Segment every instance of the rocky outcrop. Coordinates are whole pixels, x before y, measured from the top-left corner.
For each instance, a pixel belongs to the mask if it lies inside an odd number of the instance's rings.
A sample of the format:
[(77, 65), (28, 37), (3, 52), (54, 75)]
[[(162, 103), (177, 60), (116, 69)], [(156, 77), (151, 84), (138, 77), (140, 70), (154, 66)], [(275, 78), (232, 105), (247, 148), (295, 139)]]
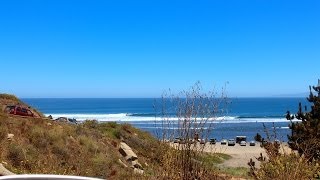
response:
[(15, 174), (8, 170), (0, 163), (0, 176), (15, 175)]
[(54, 120), (57, 122), (59, 122), (73, 124), (78, 124), (77, 120), (73, 118), (61, 117), (58, 118)]
[[(122, 142), (120, 144), (119, 151), (121, 154), (127, 161), (131, 166), (130, 166), (133, 170), (134, 173), (139, 174), (144, 174), (144, 171), (142, 166), (138, 161), (138, 157), (133, 151), (126, 143)], [(128, 166), (119, 159), (120, 165), (121, 163), (124, 167), (128, 167)]]
[(133, 170), (135, 174), (144, 174), (144, 171), (140, 169), (136, 168), (133, 169), (135, 170)]
[(137, 156), (127, 144), (123, 142), (121, 142), (120, 145), (119, 151), (122, 155), (123, 156), (125, 157), (127, 161), (134, 161), (139, 158)]
[(8, 140), (11, 141), (13, 140), (14, 136), (14, 134), (8, 134), (7, 137)]
[(118, 160), (121, 165), (125, 168), (129, 167), (120, 159)]

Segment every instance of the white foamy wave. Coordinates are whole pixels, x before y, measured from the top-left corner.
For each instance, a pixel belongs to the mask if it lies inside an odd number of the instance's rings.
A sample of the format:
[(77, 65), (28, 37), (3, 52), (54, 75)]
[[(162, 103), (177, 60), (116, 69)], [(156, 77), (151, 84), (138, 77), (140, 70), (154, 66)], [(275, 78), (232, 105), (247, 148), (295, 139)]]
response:
[[(74, 118), (79, 121), (92, 120), (96, 120), (104, 122), (105, 121), (126, 121), (130, 122), (141, 121), (145, 122), (148, 121), (159, 121), (163, 120), (174, 121), (182, 120), (184, 118), (171, 117), (164, 119), (160, 117), (149, 116), (145, 117), (137, 116), (132, 116), (132, 114), (124, 113), (120, 113), (116, 114), (51, 114), (54, 120), (55, 119), (61, 117)], [(284, 118), (242, 118), (231, 116), (224, 116), (220, 117), (210, 118), (209, 120), (216, 123), (240, 123), (259, 122), (287, 122), (289, 121)], [(292, 121), (298, 121), (296, 119)], [(50, 114), (46, 114), (47, 116)]]
[(221, 121), (230, 120), (228, 121), (233, 120), (239, 119), (237, 118), (239, 117), (228, 116), (221, 116), (223, 117), (218, 117), (214, 118), (214, 120)]
[(289, 129), (289, 127), (275, 127), (278, 129)]
[[(139, 127), (142, 129), (154, 129), (169, 130), (182, 130), (187, 128), (175, 127), (162, 127), (164, 128), (160, 127), (156, 127), (148, 126), (146, 127)], [(200, 130), (200, 129), (204, 130), (211, 129), (215, 129), (213, 128), (204, 127), (202, 128), (191, 128), (193, 127), (187, 129), (196, 130), (194, 129)]]
[(126, 119), (131, 116), (128, 116), (128, 114), (124, 113), (121, 113), (117, 114), (51, 114), (54, 120), (55, 119), (60, 117), (73, 118), (79, 121), (91, 120), (106, 121), (118, 121), (124, 119)]

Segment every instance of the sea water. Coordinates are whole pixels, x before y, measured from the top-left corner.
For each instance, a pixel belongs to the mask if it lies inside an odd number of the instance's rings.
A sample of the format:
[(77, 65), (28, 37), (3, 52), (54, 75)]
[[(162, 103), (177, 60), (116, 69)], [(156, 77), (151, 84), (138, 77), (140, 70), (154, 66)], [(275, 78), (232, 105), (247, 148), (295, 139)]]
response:
[[(55, 118), (62, 117), (74, 118), (79, 121), (90, 120), (94, 119), (102, 122), (107, 121), (114, 121), (120, 123), (129, 123), (138, 128), (149, 132), (155, 136), (159, 135), (159, 128), (161, 125), (161, 113), (156, 109), (161, 109), (161, 99), (147, 98), (64, 98), (25, 98), (23, 101), (38, 109), (46, 115), (51, 115)], [(287, 111), (297, 113), (299, 101), (304, 105), (308, 105), (306, 98), (230, 98), (223, 114), (218, 114), (212, 126), (214, 128), (210, 133), (209, 137), (218, 139), (219, 140), (223, 138), (228, 139), (237, 136), (247, 136), (250, 141), (258, 133), (266, 137), (266, 131), (275, 138), (281, 140), (286, 141), (290, 130), (288, 126), (290, 122), (284, 118)], [(174, 117), (175, 112), (167, 112), (175, 123), (178, 117)], [(172, 125), (172, 131), (179, 126)]]

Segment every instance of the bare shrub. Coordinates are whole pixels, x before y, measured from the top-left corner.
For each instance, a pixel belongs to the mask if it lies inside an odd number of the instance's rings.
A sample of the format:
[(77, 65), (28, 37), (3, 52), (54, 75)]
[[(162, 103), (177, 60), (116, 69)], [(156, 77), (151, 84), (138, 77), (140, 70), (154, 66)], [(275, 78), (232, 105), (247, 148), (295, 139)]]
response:
[[(164, 94), (161, 100), (161, 105), (159, 110), (155, 105), (156, 111), (160, 111), (161, 118), (155, 122), (158, 129), (157, 135), (161, 143), (166, 144), (169, 142), (170, 146), (163, 145), (161, 155), (162, 171), (159, 172), (161, 177), (165, 179), (207, 179), (204, 177), (212, 172), (212, 169), (208, 169), (204, 166), (202, 166), (202, 162), (197, 159), (202, 153), (211, 131), (213, 130), (213, 123), (217, 118), (218, 116), (223, 114), (227, 104), (226, 96), (223, 88), (221, 94), (216, 93), (215, 91), (204, 93), (200, 83), (198, 82), (188, 91), (183, 91), (175, 95), (170, 92)], [(173, 143), (175, 141), (178, 143)]]

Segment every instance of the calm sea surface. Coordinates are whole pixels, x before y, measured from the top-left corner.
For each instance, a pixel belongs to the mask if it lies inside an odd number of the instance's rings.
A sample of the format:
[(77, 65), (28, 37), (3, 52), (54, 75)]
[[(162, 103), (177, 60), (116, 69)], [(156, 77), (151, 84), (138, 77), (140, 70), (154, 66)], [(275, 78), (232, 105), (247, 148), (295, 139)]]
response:
[[(95, 119), (101, 121), (115, 121), (121, 123), (129, 123), (136, 127), (156, 135), (157, 131), (156, 124), (156, 120), (159, 120), (158, 114), (157, 110), (161, 106), (160, 99), (151, 99), (146, 98), (140, 99), (136, 98), (130, 99), (119, 99), (105, 98), (97, 99), (75, 98), (67, 99), (45, 98), (33, 98), (31, 99), (23, 99), (23, 101), (38, 109), (47, 115), (52, 115), (54, 118), (61, 117), (75, 118), (80, 121), (88, 119)], [(299, 101), (306, 105), (308, 104), (305, 98), (232, 98), (226, 112), (214, 123), (214, 129), (210, 135), (218, 139), (225, 138), (233, 138), (238, 135), (242, 135), (247, 136), (250, 141), (257, 132), (265, 136), (263, 125), (264, 124), (270, 132), (273, 131), (273, 123), (276, 129), (277, 138), (283, 140), (287, 140), (287, 134), (291, 133), (288, 127), (288, 121), (284, 118), (286, 111), (297, 112)], [(174, 114), (174, 112), (169, 112), (169, 114)]]

